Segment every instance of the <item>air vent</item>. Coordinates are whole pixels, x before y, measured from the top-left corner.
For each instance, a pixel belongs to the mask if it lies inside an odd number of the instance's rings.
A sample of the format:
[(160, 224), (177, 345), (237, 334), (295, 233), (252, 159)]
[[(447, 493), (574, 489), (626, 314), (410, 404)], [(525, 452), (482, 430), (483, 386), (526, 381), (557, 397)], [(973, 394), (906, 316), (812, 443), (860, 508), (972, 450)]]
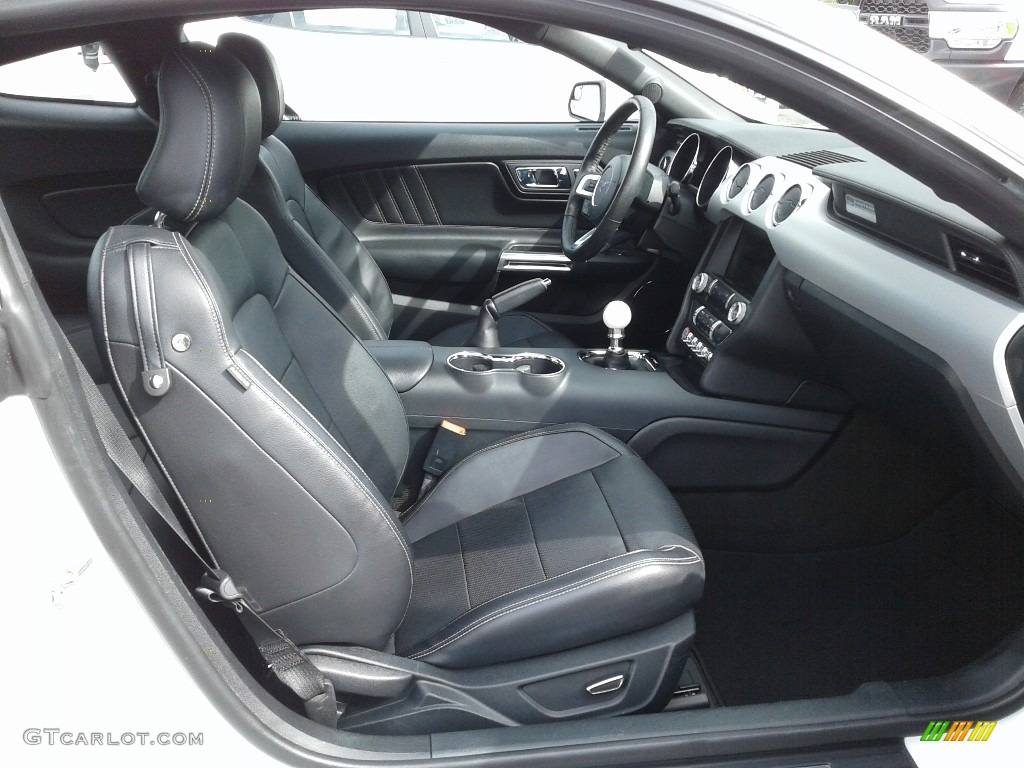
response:
[(947, 237), (953, 258), (955, 269), (959, 274), (985, 285), (1003, 294), (1016, 298), (1020, 296), (1019, 288), (1012, 269), (1004, 256), (991, 250), (982, 248), (954, 237)]
[(803, 194), (803, 188), (799, 185), (794, 185), (785, 191), (780, 197), (772, 213), (772, 223), (777, 226), (786, 220), (798, 209), (802, 202)]
[(788, 161), (800, 166), (813, 169), (823, 165), (832, 164), (863, 162), (856, 158), (825, 150), (820, 151), (811, 151), (781, 156), (780, 159)]
[(739, 168), (735, 175), (728, 191), (728, 197), (730, 200), (736, 197), (742, 190), (748, 182), (751, 172), (751, 168), (749, 164), (745, 164)]
[(752, 192), (748, 201), (748, 206), (750, 211), (756, 210), (767, 200), (774, 188), (775, 178), (774, 174), (769, 174), (763, 177)]

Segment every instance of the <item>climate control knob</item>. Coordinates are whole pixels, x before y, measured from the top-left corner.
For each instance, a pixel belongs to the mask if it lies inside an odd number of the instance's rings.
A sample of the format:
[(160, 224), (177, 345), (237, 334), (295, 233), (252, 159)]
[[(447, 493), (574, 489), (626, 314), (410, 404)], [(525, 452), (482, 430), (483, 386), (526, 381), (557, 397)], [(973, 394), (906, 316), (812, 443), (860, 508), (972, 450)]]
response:
[(702, 272), (697, 274), (693, 279), (691, 285), (691, 290), (695, 293), (699, 294), (704, 292), (707, 289), (710, 282), (710, 276), (706, 273)]
[(747, 302), (740, 300), (733, 302), (728, 310), (727, 317), (729, 324), (737, 325), (742, 322), (746, 315), (748, 310), (748, 306)]

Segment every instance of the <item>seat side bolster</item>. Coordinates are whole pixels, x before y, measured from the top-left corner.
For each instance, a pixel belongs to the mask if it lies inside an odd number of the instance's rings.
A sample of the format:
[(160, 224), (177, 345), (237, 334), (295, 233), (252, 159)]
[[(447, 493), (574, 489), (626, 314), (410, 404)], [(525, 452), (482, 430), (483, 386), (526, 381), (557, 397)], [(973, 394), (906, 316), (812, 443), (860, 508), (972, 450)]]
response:
[(702, 594), (705, 564), (696, 549), (677, 543), (654, 550), (640, 550), (593, 564), (511, 593), (474, 608), (425, 639), (398, 652), (413, 659), (451, 668), (469, 668), (529, 658), (588, 644), (653, 627), (691, 611)]
[(267, 137), (260, 150), (260, 161), (244, 196), (270, 223), (286, 257), (295, 270), (325, 298), (354, 334), (363, 339), (387, 339), (393, 313), (391, 294), (385, 278), (370, 255), (337, 217), (307, 186), (289, 149), (275, 137)]
[(628, 453), (628, 448), (596, 428), (581, 424), (567, 424), (524, 433), (482, 449), (463, 459), (439, 481), (430, 494), (420, 501), (404, 519), (406, 534), (411, 542), (416, 542), (441, 529), (500, 503), (601, 465)]

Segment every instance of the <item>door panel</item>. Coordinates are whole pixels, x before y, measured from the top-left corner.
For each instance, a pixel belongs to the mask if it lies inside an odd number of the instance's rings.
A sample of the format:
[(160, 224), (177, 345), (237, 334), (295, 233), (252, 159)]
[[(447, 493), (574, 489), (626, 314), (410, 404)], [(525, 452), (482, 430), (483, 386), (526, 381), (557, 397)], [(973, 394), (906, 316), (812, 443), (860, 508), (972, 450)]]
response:
[[(526, 307), (576, 338), (595, 338), (603, 328), (598, 315), (606, 302), (639, 283), (651, 264), (648, 255), (611, 253), (584, 264), (542, 264), (532, 272), (528, 260), (517, 262), (513, 271), (499, 271), (503, 253), (518, 249), (560, 252), (560, 227), (569, 190), (562, 178), (576, 172), (597, 128), (579, 124), (423, 124), (313, 123), (287, 122), (277, 134), (292, 149), (310, 185), (361, 240), (380, 265), (393, 290), (399, 297), (455, 303), (454, 311), (464, 315), (496, 291), (537, 275), (553, 279), (549, 291)], [(631, 150), (636, 126), (627, 125), (613, 143), (612, 154)]]
[(559, 226), (567, 195), (563, 194), (560, 199), (547, 196), (527, 201), (513, 193), (498, 166), (493, 163), (471, 162), (391, 167), (353, 172), (322, 178), (320, 187), (325, 199), (346, 195), (352, 206), (364, 221), (396, 225), (528, 227), (547, 229)]
[(156, 127), (134, 107), (39, 100), (0, 96), (0, 192), (40, 287), (56, 315), (85, 312), (85, 282), (89, 258), (98, 237), (109, 227), (120, 223), (143, 207), (135, 194), (135, 184), (155, 141)]

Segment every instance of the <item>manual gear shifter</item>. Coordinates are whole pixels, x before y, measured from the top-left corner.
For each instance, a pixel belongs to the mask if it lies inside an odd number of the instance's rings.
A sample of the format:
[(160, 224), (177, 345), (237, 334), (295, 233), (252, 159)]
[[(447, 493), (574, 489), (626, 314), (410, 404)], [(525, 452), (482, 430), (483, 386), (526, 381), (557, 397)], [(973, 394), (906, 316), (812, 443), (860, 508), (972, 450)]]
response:
[(628, 352), (621, 344), (624, 337), (624, 331), (631, 321), (631, 311), (629, 305), (622, 301), (616, 300), (608, 303), (603, 314), (603, 321), (608, 330), (609, 345), (604, 357), (604, 367), (612, 369), (629, 369), (630, 365)]

